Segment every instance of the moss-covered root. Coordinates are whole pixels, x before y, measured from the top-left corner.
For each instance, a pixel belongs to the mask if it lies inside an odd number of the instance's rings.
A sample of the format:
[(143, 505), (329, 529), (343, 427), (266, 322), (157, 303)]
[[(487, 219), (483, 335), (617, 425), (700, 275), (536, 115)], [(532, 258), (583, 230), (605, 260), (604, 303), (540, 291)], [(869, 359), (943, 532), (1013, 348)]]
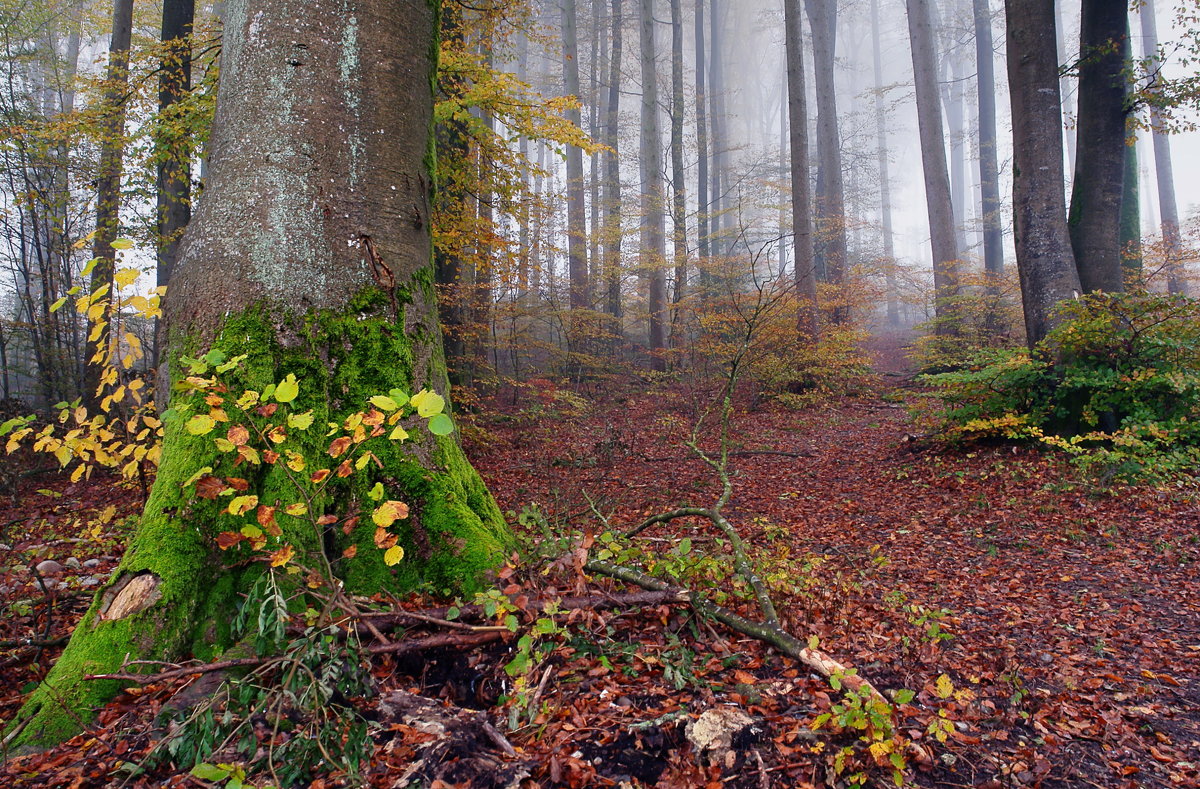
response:
[[(230, 621), (235, 600), (229, 580), (214, 584), (208, 547), (200, 534), (166, 515), (179, 504), (180, 484), (156, 485), (136, 535), (119, 569), (98, 595), (44, 682), (31, 694), (5, 735), (10, 747), (46, 747), (79, 733), (93, 718), (96, 710), (122, 689), (121, 682), (86, 679), (90, 675), (116, 672), (129, 660), (171, 660), (193, 649), (197, 641), (219, 648), (220, 637), (210, 630), (198, 629), (197, 622), (212, 618), (218, 608), (226, 612), (223, 621)], [(161, 473), (167, 478), (179, 469), (179, 463), (165, 464)]]

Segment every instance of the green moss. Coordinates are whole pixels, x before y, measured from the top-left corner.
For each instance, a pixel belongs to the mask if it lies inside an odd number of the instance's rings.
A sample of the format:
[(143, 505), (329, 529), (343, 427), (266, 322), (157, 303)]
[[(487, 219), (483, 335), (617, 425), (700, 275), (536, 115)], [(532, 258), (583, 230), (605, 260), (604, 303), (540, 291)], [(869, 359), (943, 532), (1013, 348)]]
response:
[[(361, 525), (349, 535), (316, 533), (309, 520), (278, 514), (278, 523), (305, 566), (321, 567), (319, 553), (327, 541), (336, 545), (335, 558), (349, 542), (359, 546), (355, 559), (333, 561), (353, 592), (404, 591), (424, 584), (465, 592), (476, 590), (512, 546), (501, 513), (455, 440), (414, 433), (412, 442), (374, 441), (370, 447), (378, 459), (347, 478), (334, 495), (316, 496), (307, 475), (290, 474), (282, 464), (234, 467), (232, 457), (215, 451), (212, 435), (192, 436), (184, 428), (189, 414), (208, 409), (197, 394), (175, 394), (166, 420), (162, 466), (138, 529), (113, 582), (125, 575), (151, 571), (161, 579), (162, 599), (144, 612), (116, 622), (99, 619), (99, 596), (44, 684), (31, 695), (18, 718), (31, 720), (16, 741), (18, 745), (48, 745), (76, 733), (97, 707), (119, 691), (120, 683), (83, 680), (88, 674), (117, 672), (125, 658), (170, 660), (188, 653), (208, 659), (231, 646), (230, 622), (238, 601), (262, 571), (263, 564), (240, 562), (249, 556), (243, 548), (223, 553), (215, 549), (216, 534), (241, 527), (243, 521), (223, 512), (228, 500), (206, 501), (193, 498), (183, 484), (206, 465), (217, 475), (243, 477), (260, 500), (284, 506), (310, 496), (315, 514), (362, 512)], [(308, 431), (293, 431), (279, 448), (301, 453), (310, 469), (332, 466), (324, 425), (364, 409), (370, 396), (398, 388), (411, 392), (423, 386), (446, 392), (446, 371), (438, 337), (403, 333), (404, 320), (370, 311), (391, 310), (391, 301), (366, 292), (343, 314), (278, 315), (259, 304), (227, 319), (212, 347), (247, 359), (228, 379), (231, 395), (261, 390), (293, 373), (300, 383), (300, 396), (289, 407), (297, 413), (312, 409), (315, 423)], [(397, 525), (407, 556), (397, 567), (387, 567), (374, 543), (368, 492), (379, 481), (391, 497), (408, 503), (413, 516)], [(179, 356), (202, 351), (194, 337), (174, 337), (172, 370), (181, 377)], [(412, 284), (420, 299), (433, 283), (425, 271)]]

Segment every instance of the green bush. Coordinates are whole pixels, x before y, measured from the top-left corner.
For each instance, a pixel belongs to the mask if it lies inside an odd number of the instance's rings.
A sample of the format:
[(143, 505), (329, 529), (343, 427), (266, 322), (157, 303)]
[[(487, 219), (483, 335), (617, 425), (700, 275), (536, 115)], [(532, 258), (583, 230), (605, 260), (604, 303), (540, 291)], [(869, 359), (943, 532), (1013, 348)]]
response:
[(1034, 440), (1069, 453), (1082, 468), (1104, 479), (1165, 481), (1191, 475), (1200, 459), (1200, 303), (1177, 295), (1131, 294), (1095, 294), (1063, 304), (1060, 324), (1032, 353), (1023, 349), (991, 349), (979, 352), (963, 369), (922, 378), (933, 390), (935, 430), (954, 441), (997, 438)]

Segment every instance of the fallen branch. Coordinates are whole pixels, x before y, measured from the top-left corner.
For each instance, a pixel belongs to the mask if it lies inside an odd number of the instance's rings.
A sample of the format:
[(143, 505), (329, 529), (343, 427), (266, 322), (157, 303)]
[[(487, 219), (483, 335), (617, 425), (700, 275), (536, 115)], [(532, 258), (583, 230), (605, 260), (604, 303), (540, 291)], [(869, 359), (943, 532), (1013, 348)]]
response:
[(219, 661), (214, 663), (185, 666), (153, 674), (116, 673), (92, 675), (85, 675), (86, 680), (120, 680), (142, 685), (154, 684), (184, 677), (237, 668), (264, 666), (269, 663), (283, 661), (287, 658), (276, 657), (272, 658), (247, 658)]
[(460, 648), (469, 648), (501, 640), (511, 632), (506, 629), (502, 631), (492, 630), (486, 632), (467, 634), (443, 634), (410, 641), (398, 641), (387, 644), (377, 644), (366, 647), (366, 651), (371, 655), (388, 654), (401, 655), (433, 649), (453, 647)]
[(868, 681), (854, 674), (848, 674), (850, 669), (823, 652), (811, 648), (776, 625), (753, 621), (706, 600), (695, 592), (670, 585), (638, 570), (599, 560), (590, 560), (584, 569), (654, 591), (672, 592), (690, 605), (699, 613), (717, 620), (736, 631), (764, 642), (826, 678), (837, 676), (843, 685), (855, 691), (865, 688), (879, 701), (888, 702), (881, 693)]

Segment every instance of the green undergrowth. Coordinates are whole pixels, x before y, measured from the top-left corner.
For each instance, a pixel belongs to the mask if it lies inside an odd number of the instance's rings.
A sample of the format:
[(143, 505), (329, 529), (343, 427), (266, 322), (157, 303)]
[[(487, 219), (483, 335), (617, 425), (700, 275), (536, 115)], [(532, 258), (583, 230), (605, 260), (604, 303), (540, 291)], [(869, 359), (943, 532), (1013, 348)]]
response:
[(1000, 440), (1033, 442), (1065, 453), (1083, 472), (1104, 482), (1140, 481), (1179, 484), (1193, 477), (1200, 454), (1200, 303), (1181, 296), (1145, 294), (1094, 294), (1062, 305), (1059, 325), (1031, 352), (1021, 349), (991, 349), (980, 351), (955, 370), (923, 377), (932, 388), (922, 414), (939, 436), (952, 441)]

